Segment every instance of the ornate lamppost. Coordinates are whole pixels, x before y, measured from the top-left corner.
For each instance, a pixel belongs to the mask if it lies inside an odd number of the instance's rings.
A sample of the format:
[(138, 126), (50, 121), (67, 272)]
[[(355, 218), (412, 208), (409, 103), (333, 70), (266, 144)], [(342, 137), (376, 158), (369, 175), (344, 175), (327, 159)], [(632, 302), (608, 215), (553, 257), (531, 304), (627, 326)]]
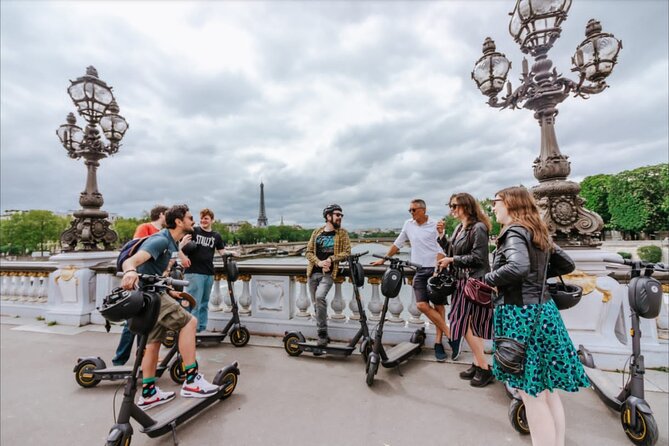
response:
[[(72, 82), (67, 91), (79, 113), (87, 123), (85, 130), (76, 125), (76, 119), (73, 113), (68, 114), (67, 123), (60, 126), (56, 132), (62, 144), (70, 157), (75, 159), (84, 158), (87, 169), (87, 178), (85, 190), (80, 194), (79, 202), (82, 208), (74, 213), (75, 219), (71, 222), (71, 226), (61, 234), (60, 243), (64, 251), (74, 251), (80, 242), (84, 251), (96, 251), (101, 249), (110, 250), (113, 244), (119, 237), (109, 226), (108, 213), (100, 209), (104, 202), (102, 195), (98, 190), (96, 173), (100, 160), (116, 153), (120, 147), (120, 142), (128, 128), (126, 120), (118, 114), (120, 110), (114, 98), (111, 87), (99, 78), (95, 67), (89, 66), (85, 75)], [(107, 143), (102, 141), (98, 127), (102, 128)]]
[[(556, 241), (564, 246), (596, 246), (600, 244), (598, 237), (603, 225), (602, 217), (583, 207), (584, 200), (579, 196), (580, 184), (566, 180), (570, 172), (570, 163), (567, 157), (560, 152), (554, 128), (554, 124), (558, 111), (556, 107), (572, 93), (584, 99), (601, 92), (609, 86), (604, 82), (616, 63), (622, 43), (611, 34), (603, 33), (599, 22), (591, 18), (586, 27), (586, 39), (578, 46), (572, 59), (573, 71), (581, 74), (577, 83), (558, 74), (547, 54), (561, 34), (560, 24), (566, 19), (572, 0), (517, 0), (509, 26), (510, 33), (519, 45), (522, 52), (535, 58), (531, 70), (525, 57), (522, 63), (521, 85), (515, 91), (506, 79), (512, 63), (501, 53), (497, 52), (494, 41), (489, 37), (483, 42), (483, 55), (475, 64), (472, 77), (480, 91), (489, 98), (488, 105), (492, 107), (516, 109), (521, 107), (532, 110), (541, 128), (541, 150), (533, 165), (535, 178), (540, 182), (532, 190), (545, 220)], [(497, 96), (506, 83), (506, 95), (499, 100)]]

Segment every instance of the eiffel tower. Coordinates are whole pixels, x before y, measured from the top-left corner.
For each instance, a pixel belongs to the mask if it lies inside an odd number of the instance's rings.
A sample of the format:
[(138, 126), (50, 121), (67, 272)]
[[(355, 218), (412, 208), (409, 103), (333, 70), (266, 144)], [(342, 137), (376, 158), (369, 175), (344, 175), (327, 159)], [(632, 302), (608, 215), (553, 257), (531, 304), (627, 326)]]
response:
[(265, 210), (264, 189), (264, 185), (261, 180), (260, 187), (260, 199), (259, 212), (259, 216), (257, 220), (257, 227), (267, 227), (267, 219)]

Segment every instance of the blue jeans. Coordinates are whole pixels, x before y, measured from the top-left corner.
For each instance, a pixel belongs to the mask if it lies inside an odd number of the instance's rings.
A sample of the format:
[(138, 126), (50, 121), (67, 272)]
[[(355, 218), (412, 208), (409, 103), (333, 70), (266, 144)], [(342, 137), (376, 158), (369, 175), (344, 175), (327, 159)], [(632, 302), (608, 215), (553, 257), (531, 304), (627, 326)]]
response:
[(112, 360), (113, 365), (117, 366), (121, 366), (126, 364), (130, 357), (132, 351), (132, 347), (135, 336), (129, 329), (126, 321), (123, 329), (115, 355)]
[(214, 280), (214, 276), (212, 275), (196, 274), (190, 273), (185, 275), (185, 280), (189, 281), (189, 284), (186, 289), (186, 292), (193, 296), (196, 302), (196, 308), (191, 312), (198, 319), (197, 333), (206, 330), (208, 319), (208, 305)]

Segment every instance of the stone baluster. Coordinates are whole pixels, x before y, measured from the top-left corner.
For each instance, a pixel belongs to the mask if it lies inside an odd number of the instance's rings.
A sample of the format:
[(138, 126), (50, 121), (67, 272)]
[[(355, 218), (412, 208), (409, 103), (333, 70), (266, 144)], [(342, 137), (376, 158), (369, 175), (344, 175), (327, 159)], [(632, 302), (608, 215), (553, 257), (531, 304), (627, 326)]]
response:
[(406, 322), (401, 318), (401, 314), (404, 309), (404, 305), (401, 301), (401, 297), (399, 294), (396, 298), (390, 299), (388, 308), (388, 312), (392, 315), (388, 319), (389, 323), (399, 324), (403, 324)]
[(307, 293), (307, 284), (308, 280), (306, 276), (295, 276), (295, 281), (299, 283), (299, 293), (295, 303), (297, 310), (298, 310), (294, 317), (303, 318), (309, 318), (310, 316), (308, 310), (311, 304), (310, 300)]
[(222, 310), (222, 304), (223, 300), (221, 296), (221, 292), (220, 288), (222, 277), (219, 273), (214, 276), (214, 281), (211, 292), (210, 296), (209, 305), (209, 311), (213, 312), (217, 312)]
[(334, 312), (330, 317), (331, 320), (335, 322), (342, 322), (346, 321), (346, 316), (342, 313), (346, 307), (346, 305), (342, 295), (342, 284), (345, 280), (345, 278), (339, 275), (334, 281), (335, 293), (330, 305)]
[(411, 302), (409, 306), (408, 311), (410, 315), (409, 324), (416, 325), (424, 325), (425, 323), (422, 317), (422, 313), (418, 309), (416, 304), (416, 300), (414, 292), (412, 285), (413, 281), (413, 277), (407, 278), (407, 282), (411, 288), (410, 297), (411, 295)]
[(49, 273), (45, 272), (40, 274), (40, 283), (39, 288), (37, 294), (37, 303), (46, 303), (48, 299), (48, 281)]
[(0, 275), (1, 280), (0, 289), (0, 298), (3, 300), (9, 300), (10, 296), (11, 277), (9, 272), (1, 272)]
[(31, 293), (31, 280), (30, 273), (25, 272), (21, 273), (20, 280), (20, 286), (18, 294), (20, 301), (29, 301)]
[(12, 272), (10, 275), (11, 280), (9, 288), (9, 300), (14, 301), (18, 300), (18, 295), (20, 287), (20, 273), (16, 272)]
[(249, 316), (251, 315), (251, 300), (250, 285), (251, 275), (243, 274), (238, 277), (243, 283), (242, 295), (240, 296), (238, 301), (240, 309), (239, 310), (240, 315)]
[(39, 292), (40, 278), (40, 274), (37, 272), (31, 272), (29, 278), (30, 286), (28, 298), (28, 302), (37, 302), (38, 292)]
[[(348, 305), (350, 310), (351, 310), (351, 314), (350, 319), (356, 321), (360, 319), (360, 315), (357, 304), (355, 296), (355, 285), (353, 285), (351, 277), (347, 281), (351, 282), (352, 288), (351, 300), (350, 300)], [(360, 298), (364, 306), (364, 300), (361, 292)]]
[(369, 277), (368, 282), (372, 287), (372, 295), (369, 303), (368, 308), (371, 314), (369, 317), (370, 320), (375, 321), (379, 321), (381, 312), (383, 307), (383, 303), (381, 300), (379, 290), (381, 281), (381, 277)]

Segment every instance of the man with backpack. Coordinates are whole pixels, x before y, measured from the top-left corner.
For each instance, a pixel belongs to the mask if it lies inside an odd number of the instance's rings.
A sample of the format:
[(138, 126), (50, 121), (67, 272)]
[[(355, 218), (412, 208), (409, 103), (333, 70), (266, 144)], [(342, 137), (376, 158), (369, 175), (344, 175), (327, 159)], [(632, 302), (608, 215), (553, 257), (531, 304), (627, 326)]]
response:
[[(142, 239), (157, 233), (165, 226), (165, 214), (168, 209), (165, 205), (156, 205), (150, 212), (150, 217), (151, 221), (146, 223), (141, 224), (137, 227), (133, 236), (133, 240)], [(128, 328), (125, 323), (118, 346), (112, 361), (114, 366), (121, 366), (126, 364), (130, 357), (135, 336)], [(122, 249), (126, 247), (127, 243)]]
[[(205, 397), (217, 391), (218, 387), (208, 382), (198, 370), (196, 358), (196, 336), (197, 319), (191, 315), (168, 293), (163, 293), (160, 297), (160, 307), (158, 319), (149, 334), (142, 364), (142, 393), (136, 405), (145, 410), (168, 402), (175, 398), (175, 392), (162, 392), (155, 383), (155, 375), (161, 341), (169, 330), (179, 333), (178, 343), (179, 351), (183, 361), (186, 378), (180, 393), (182, 397)], [(123, 278), (121, 285), (126, 290), (135, 289), (139, 284), (139, 274), (162, 275), (166, 269), (173, 255), (190, 241), (189, 235), (193, 230), (193, 217), (186, 205), (174, 205), (166, 213), (166, 229), (144, 240), (135, 253), (122, 263)]]

